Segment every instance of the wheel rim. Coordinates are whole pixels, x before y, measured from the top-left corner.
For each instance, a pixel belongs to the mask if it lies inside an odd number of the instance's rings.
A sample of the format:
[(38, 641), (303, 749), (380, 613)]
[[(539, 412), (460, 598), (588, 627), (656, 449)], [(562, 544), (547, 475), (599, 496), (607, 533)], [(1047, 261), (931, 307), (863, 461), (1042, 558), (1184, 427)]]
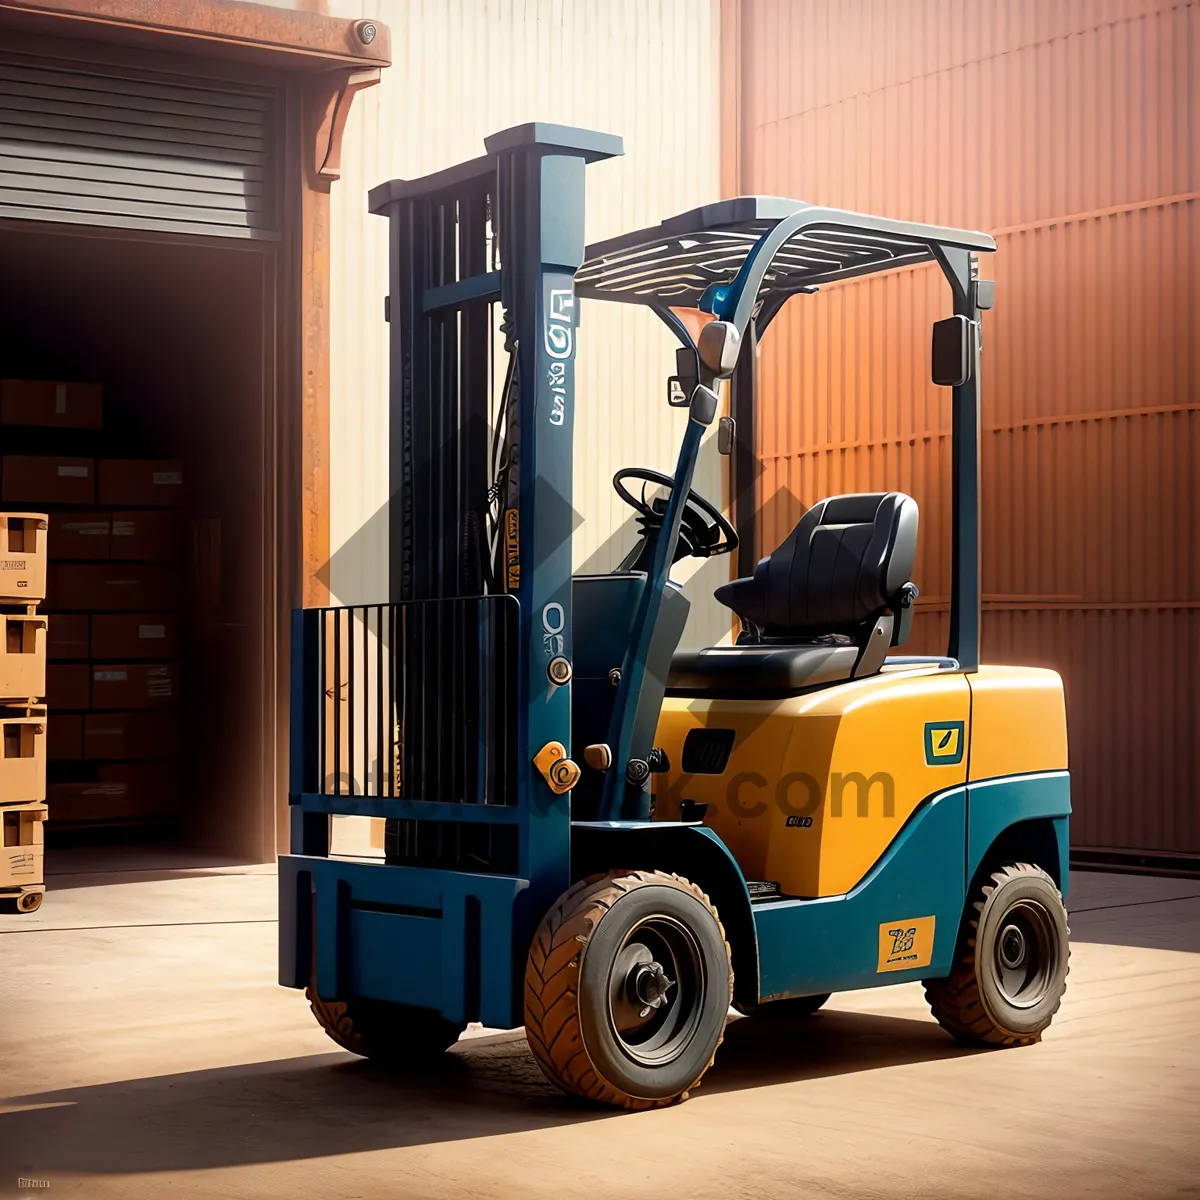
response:
[(1015, 1007), (1025, 1009), (1034, 1007), (1044, 999), (1056, 974), (1059, 951), (1054, 923), (1048, 910), (1042, 904), (1029, 900), (1020, 900), (1010, 907), (1003, 915), (993, 949), (997, 983), (1004, 1000)]
[(642, 919), (626, 935), (613, 959), (608, 976), (608, 1020), (611, 1032), (625, 1055), (640, 1065), (659, 1067), (681, 1056), (691, 1041), (700, 1022), (706, 980), (702, 954), (696, 937), (685, 925), (668, 915), (655, 915)]

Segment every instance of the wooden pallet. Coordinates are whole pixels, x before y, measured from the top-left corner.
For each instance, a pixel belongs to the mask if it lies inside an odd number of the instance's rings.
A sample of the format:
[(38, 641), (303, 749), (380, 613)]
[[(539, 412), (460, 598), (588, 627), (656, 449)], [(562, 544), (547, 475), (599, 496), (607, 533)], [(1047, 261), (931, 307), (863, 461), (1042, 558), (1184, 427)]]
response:
[(18, 888), (6, 888), (0, 887), (0, 907), (12, 906), (16, 908), (17, 912), (25, 914), (33, 912), (40, 908), (46, 890), (45, 883), (22, 886)]

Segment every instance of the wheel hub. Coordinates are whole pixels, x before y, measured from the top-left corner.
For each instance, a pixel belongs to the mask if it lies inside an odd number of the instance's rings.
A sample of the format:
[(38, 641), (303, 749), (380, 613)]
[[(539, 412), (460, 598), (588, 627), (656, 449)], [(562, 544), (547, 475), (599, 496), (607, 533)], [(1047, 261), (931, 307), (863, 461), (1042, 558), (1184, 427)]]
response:
[(608, 972), (608, 1024), (623, 1053), (634, 1062), (644, 1066), (661, 1066), (684, 1053), (694, 1034), (703, 1013), (704, 969), (700, 949), (693, 931), (669, 914), (655, 913), (645, 917), (627, 933), (623, 944), (614, 956)]
[(1025, 935), (1017, 926), (1010, 924), (1003, 929), (1000, 938), (1000, 951), (1001, 961), (1007, 969), (1016, 969), (1024, 963), (1027, 951)]
[(1004, 1000), (1015, 1008), (1030, 1009), (1042, 1001), (1055, 976), (1058, 952), (1052, 921), (1044, 906), (1032, 899), (1021, 899), (1012, 905), (1005, 914), (992, 949), (997, 975), (997, 983)]
[(629, 974), (628, 983), (631, 996), (640, 1009), (638, 1018), (645, 1018), (653, 1010), (663, 1008), (668, 1002), (667, 995), (670, 989), (675, 986), (675, 981), (669, 978), (661, 965), (656, 961), (637, 964)]

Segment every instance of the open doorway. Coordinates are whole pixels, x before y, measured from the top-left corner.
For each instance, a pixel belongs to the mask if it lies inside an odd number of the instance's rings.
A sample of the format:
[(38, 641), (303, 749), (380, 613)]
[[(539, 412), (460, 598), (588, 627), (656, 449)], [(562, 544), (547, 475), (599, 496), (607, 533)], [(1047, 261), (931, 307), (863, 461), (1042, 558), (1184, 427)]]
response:
[(50, 513), (48, 724), (49, 844), (169, 840), (185, 848), (260, 860), (274, 855), (276, 731), (275, 340), (277, 256), (272, 242), (143, 237), (8, 221), (0, 224), (0, 380), (99, 385), (99, 408), (72, 425), (10, 404), (0, 432), (2, 507)]

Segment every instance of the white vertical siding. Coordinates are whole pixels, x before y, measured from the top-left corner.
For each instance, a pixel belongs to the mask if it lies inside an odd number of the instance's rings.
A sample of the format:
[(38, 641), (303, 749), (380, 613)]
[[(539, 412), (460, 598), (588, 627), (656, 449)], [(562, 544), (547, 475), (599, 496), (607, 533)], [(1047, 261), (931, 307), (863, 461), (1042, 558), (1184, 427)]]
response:
[[(345, 137), (343, 179), (332, 188), (332, 283), (331, 505), (332, 591), (343, 602), (381, 599), (387, 591), (386, 521), (377, 516), (387, 499), (387, 357), (382, 305), (387, 283), (386, 222), (366, 212), (367, 189), (388, 178), (419, 176), (482, 153), (486, 134), (533, 119), (573, 124), (622, 135), (626, 157), (588, 168), (587, 240), (604, 238), (718, 198), (717, 0), (338, 0), (335, 16), (376, 18), (391, 28), (394, 60), (378, 87), (358, 94)], [(613, 539), (629, 512), (612, 493), (611, 474), (621, 464), (671, 469), (685, 417), (665, 405), (665, 380), (672, 367), (674, 341), (649, 312), (627, 306), (587, 303), (582, 312), (577, 382), (575, 506), (584, 520), (576, 535), (576, 566), (609, 570), (629, 546), (629, 539)], [(705, 644), (727, 633), (729, 622), (708, 593), (727, 575), (727, 559), (708, 565), (685, 640)], [(709, 444), (696, 478), (696, 489), (721, 504), (725, 463)]]

